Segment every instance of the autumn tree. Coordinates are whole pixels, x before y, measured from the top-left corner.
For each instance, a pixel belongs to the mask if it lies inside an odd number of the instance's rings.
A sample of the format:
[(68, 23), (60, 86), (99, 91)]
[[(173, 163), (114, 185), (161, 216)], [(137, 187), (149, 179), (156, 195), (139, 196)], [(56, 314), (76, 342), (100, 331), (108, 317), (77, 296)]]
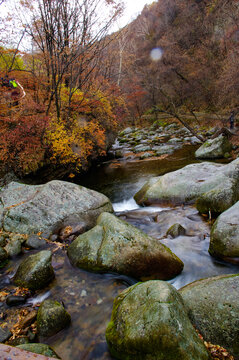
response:
[[(64, 85), (70, 89), (68, 99), (68, 119), (70, 116), (72, 95), (79, 89), (84, 90), (92, 80), (92, 77), (99, 61), (102, 50), (106, 45), (104, 39), (109, 29), (121, 11), (121, 6), (119, 2), (115, 0), (110, 1), (108, 0), (64, 0), (60, 1), (54, 0), (35, 0), (32, 5), (30, 2), (26, 1), (24, 6), (31, 9), (31, 22), (25, 25), (28, 33), (31, 37), (37, 49), (42, 53), (45, 69), (47, 76), (49, 96), (46, 113), (49, 114), (53, 101), (55, 106), (57, 117), (60, 118), (61, 114), (61, 96), (62, 86)], [(103, 13), (107, 15), (98, 15)]]

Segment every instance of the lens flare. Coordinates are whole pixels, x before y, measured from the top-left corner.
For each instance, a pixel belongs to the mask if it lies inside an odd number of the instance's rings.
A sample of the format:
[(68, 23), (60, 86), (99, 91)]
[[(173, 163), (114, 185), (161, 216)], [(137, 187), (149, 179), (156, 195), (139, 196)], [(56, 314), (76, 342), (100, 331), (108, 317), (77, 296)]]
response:
[(163, 50), (161, 48), (157, 47), (157, 48), (152, 49), (150, 55), (151, 59), (154, 61), (159, 61), (161, 58), (163, 54)]

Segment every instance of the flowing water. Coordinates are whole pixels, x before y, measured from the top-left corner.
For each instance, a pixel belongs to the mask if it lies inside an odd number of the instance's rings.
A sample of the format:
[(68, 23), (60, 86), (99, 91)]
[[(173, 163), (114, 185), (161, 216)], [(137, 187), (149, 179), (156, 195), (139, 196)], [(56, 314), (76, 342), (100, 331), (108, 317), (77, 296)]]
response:
[[(101, 192), (108, 196), (113, 204), (116, 215), (134, 225), (165, 244), (177, 255), (182, 259), (185, 265), (183, 272), (170, 281), (177, 289), (197, 279), (227, 273), (238, 273), (238, 267), (223, 263), (210, 257), (208, 253), (210, 226), (198, 213), (195, 208), (191, 206), (170, 208), (150, 207), (140, 207), (135, 203), (133, 196), (150, 177), (159, 175), (175, 170), (195, 161), (193, 156), (194, 148), (189, 146), (164, 159), (137, 161), (119, 161), (113, 160), (91, 170), (84, 178), (78, 179), (80, 184)], [(53, 265), (56, 277), (49, 287), (43, 291), (36, 293), (33, 298), (28, 299), (28, 306), (36, 305), (48, 297), (63, 302), (67, 310), (71, 314), (72, 322), (69, 328), (65, 329), (49, 339), (38, 339), (41, 341), (50, 344), (63, 360), (107, 360), (112, 358), (108, 352), (105, 337), (105, 330), (110, 318), (114, 298), (125, 288), (135, 283), (135, 279), (115, 274), (94, 274), (72, 267), (64, 251), (53, 246)], [(1, 271), (2, 276), (0, 282), (1, 288), (12, 287), (11, 278), (23, 257), (9, 263), (7, 267)], [(166, 238), (165, 234), (168, 228), (176, 222), (180, 222), (187, 230), (186, 236), (181, 236), (175, 239)], [(14, 318), (10, 313), (5, 321), (14, 322)], [(1, 304), (0, 312), (6, 310), (6, 304)]]

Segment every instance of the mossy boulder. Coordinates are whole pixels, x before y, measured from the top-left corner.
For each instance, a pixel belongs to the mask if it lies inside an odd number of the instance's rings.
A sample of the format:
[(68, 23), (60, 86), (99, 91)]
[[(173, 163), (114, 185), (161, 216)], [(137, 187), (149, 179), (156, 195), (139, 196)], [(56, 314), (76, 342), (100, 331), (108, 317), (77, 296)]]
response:
[(177, 223), (174, 224), (168, 229), (166, 234), (167, 236), (169, 235), (174, 238), (178, 237), (178, 236), (182, 235), (182, 236), (186, 234), (186, 230), (181, 224)]
[(113, 212), (112, 205), (107, 197), (97, 192), (75, 184), (62, 181), (54, 180), (42, 185), (29, 185), (13, 182), (2, 188), (0, 192), (0, 219), (1, 227), (6, 231), (24, 234), (34, 234), (47, 231), (49, 233), (71, 222), (82, 222), (86, 223), (88, 227), (93, 227), (100, 213), (106, 211)]
[(214, 139), (210, 139), (205, 142), (195, 153), (195, 157), (201, 159), (213, 159), (224, 158), (225, 153), (230, 153), (232, 149), (232, 145), (226, 136), (225, 136), (221, 135)]
[(213, 256), (225, 259), (230, 261), (230, 257), (231, 258), (239, 257), (239, 201), (224, 212), (218, 217), (211, 230), (210, 240), (209, 253)]
[(60, 358), (50, 346), (45, 344), (37, 343), (28, 343), (30, 344), (25, 344), (19, 345), (16, 347), (33, 353), (34, 353), (42, 355), (53, 358), (60, 359)]
[(179, 291), (189, 311), (189, 315), (192, 322), (206, 340), (214, 344), (218, 344), (224, 347), (234, 355), (235, 359), (239, 359), (239, 299), (238, 295), (239, 281), (239, 275), (224, 275), (196, 281), (184, 287)]
[(44, 288), (50, 282), (51, 282), (54, 277), (54, 271), (51, 262), (52, 255), (51, 251), (45, 250), (29, 256), (21, 262), (14, 277), (14, 283), (19, 286), (31, 289), (31, 290), (35, 290)]
[(48, 299), (43, 301), (38, 311), (37, 318), (37, 330), (39, 335), (45, 337), (49, 337), (57, 333), (69, 325), (71, 321), (71, 317), (69, 313), (65, 309), (62, 304), (57, 301), (52, 300)]
[(221, 184), (209, 191), (199, 196), (196, 202), (196, 206), (199, 212), (205, 214), (210, 211), (215, 214), (219, 214), (225, 211), (231, 207), (238, 199), (239, 195), (237, 190), (238, 186), (238, 180), (229, 178), (224, 180), (223, 187)]
[(106, 332), (106, 338), (110, 352), (114, 358), (123, 360), (146, 360), (205, 360), (210, 358), (208, 353), (202, 342), (199, 338), (188, 317), (181, 296), (172, 285), (162, 281), (148, 281), (148, 282), (136, 284), (125, 290), (115, 299), (110, 323), (108, 324)]
[(79, 236), (68, 248), (68, 255), (72, 264), (81, 268), (92, 271), (115, 272), (134, 277), (141, 280), (150, 279), (169, 279), (174, 277), (182, 271), (183, 267), (182, 261), (165, 246), (155, 239), (150, 237), (140, 230), (111, 214), (107, 213), (102, 213), (97, 220), (97, 226), (85, 233)]

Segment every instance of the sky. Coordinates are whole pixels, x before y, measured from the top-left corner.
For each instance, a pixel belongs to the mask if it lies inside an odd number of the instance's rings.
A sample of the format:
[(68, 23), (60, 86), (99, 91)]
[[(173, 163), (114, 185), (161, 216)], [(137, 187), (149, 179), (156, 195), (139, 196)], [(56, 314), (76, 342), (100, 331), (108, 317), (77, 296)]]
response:
[(125, 9), (124, 14), (118, 23), (119, 23), (119, 27), (123, 27), (137, 17), (137, 16), (142, 10), (146, 4), (150, 4), (154, 2), (156, 0), (124, 0), (125, 5)]

